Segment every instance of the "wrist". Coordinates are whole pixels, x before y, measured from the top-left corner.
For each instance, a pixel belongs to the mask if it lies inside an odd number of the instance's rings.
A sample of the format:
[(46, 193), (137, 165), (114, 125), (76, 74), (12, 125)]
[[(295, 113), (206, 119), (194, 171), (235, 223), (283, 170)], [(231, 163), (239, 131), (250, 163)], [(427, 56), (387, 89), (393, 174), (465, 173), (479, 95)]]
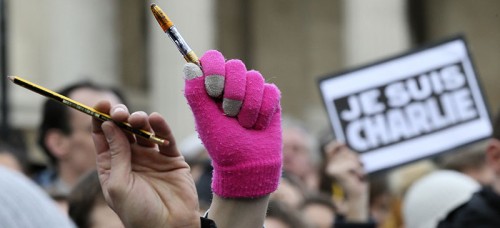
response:
[(367, 194), (357, 197), (349, 197), (347, 201), (347, 203), (348, 209), (346, 214), (345, 217), (347, 221), (358, 222), (365, 222), (369, 220), (369, 205), (368, 198)]
[(273, 159), (261, 160), (257, 160), (251, 163), (241, 164), (235, 166), (227, 167), (220, 166), (215, 163), (213, 164), (214, 168), (213, 174), (212, 187), (213, 192), (218, 196), (226, 198), (255, 198), (267, 195), (273, 192), (277, 189), (281, 175), (281, 156), (278, 156)]
[(166, 219), (162, 214), (155, 218), (147, 218), (143, 215), (139, 215), (133, 219), (131, 219), (131, 216), (119, 216), (125, 227), (130, 228), (156, 227), (200, 227), (201, 225), (200, 214), (198, 210), (189, 213), (185, 213), (185, 215), (183, 211), (183, 216), (168, 216)]
[(267, 210), (269, 199), (269, 195), (256, 198), (223, 198), (214, 194), (211, 206), (209, 210), (207, 218), (208, 218), (216, 222), (218, 228), (233, 227), (245, 228), (262, 227), (263, 225)]

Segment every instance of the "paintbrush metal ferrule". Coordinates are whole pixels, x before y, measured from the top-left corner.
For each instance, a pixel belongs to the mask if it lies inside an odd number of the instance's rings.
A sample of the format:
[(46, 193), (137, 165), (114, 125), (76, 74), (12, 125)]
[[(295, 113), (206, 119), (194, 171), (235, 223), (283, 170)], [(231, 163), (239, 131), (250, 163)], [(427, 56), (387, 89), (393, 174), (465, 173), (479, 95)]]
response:
[(144, 138), (153, 142), (157, 144), (164, 145), (169, 143), (164, 139), (156, 137), (153, 133), (140, 129), (133, 128), (129, 123), (125, 122), (121, 122), (115, 121), (108, 115), (100, 112), (92, 108), (71, 99), (55, 92), (33, 83), (21, 78), (17, 76), (8, 76), (8, 79), (14, 83), (27, 89), (54, 100), (86, 114), (101, 120), (102, 121), (112, 121), (118, 126), (128, 132)]
[(155, 4), (151, 4), (151, 10), (158, 23), (163, 30), (175, 44), (177, 48), (187, 62), (190, 62), (200, 66), (199, 59), (194, 52), (189, 46), (180, 33), (174, 24), (169, 18), (163, 11), (160, 7)]

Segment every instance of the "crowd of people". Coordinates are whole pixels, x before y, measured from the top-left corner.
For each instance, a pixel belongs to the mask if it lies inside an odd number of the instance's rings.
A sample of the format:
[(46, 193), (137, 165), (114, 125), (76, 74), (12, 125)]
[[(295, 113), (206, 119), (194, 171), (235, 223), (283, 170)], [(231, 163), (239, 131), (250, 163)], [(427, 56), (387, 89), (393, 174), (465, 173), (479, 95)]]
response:
[(258, 71), (247, 70), (244, 63), (238, 60), (226, 61), (219, 51), (208, 51), (201, 59), (202, 68), (189, 62), (184, 69), (185, 84), (184, 93), (195, 119), (196, 131), (192, 136), (177, 142), (165, 119), (159, 113), (129, 112), (124, 96), (116, 89), (98, 86), (88, 82), (74, 84), (59, 91), (64, 95), (109, 114), (114, 121), (128, 122), (131, 126), (153, 132), (167, 141), (161, 145), (123, 132), (111, 121), (103, 122), (47, 99), (43, 109), (38, 141), (50, 162), (45, 169), (30, 169), (25, 167), (22, 154), (27, 153), (3, 141), (0, 148), (0, 227), (252, 227), (283, 228), (369, 227), (392, 228), (461, 227), (500, 227), (500, 119), (493, 124), (494, 132), (491, 138), (443, 155), (390, 170), (371, 174), (366, 173), (358, 153), (328, 134), (317, 137), (302, 121), (286, 116), (280, 105), (280, 91), (275, 85), (267, 83)]

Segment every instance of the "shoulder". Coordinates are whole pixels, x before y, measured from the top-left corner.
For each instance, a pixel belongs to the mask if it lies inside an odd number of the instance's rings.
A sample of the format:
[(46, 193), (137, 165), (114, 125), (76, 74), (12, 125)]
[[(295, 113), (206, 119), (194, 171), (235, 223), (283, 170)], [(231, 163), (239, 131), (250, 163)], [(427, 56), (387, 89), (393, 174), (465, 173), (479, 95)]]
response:
[(468, 202), (466, 202), (453, 210), (449, 213), (447, 215), (443, 220), (439, 222), (437, 227), (440, 228), (448, 228), (457, 227), (458, 224), (462, 225), (460, 220), (462, 220), (462, 214), (466, 214), (469, 209), (467, 208)]
[(469, 201), (461, 205), (453, 210), (447, 215), (445, 219), (441, 221), (438, 225), (439, 228), (447, 228), (451, 227), (455, 228), (462, 227), (500, 227), (500, 219), (498, 215), (500, 211), (489, 205), (487, 200), (485, 197), (485, 192), (489, 191), (488, 187), (483, 189), (473, 195)]

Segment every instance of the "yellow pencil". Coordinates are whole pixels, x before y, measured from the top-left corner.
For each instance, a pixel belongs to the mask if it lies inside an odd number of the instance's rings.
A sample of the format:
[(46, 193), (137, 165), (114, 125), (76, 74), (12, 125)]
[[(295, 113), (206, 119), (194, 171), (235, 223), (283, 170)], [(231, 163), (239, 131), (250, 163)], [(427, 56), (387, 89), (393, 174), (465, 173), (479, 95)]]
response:
[(181, 53), (186, 61), (193, 63), (200, 66), (200, 63), (198, 58), (194, 52), (189, 46), (183, 38), (177, 29), (174, 24), (162, 10), (160, 7), (155, 4), (151, 4), (151, 10), (156, 19), (163, 30), (171, 39), (175, 44), (177, 48)]
[(50, 90), (21, 78), (17, 76), (8, 76), (8, 79), (14, 83), (23, 87), (46, 97), (52, 99), (86, 114), (99, 119), (103, 121), (112, 121), (118, 126), (123, 129), (131, 133), (149, 140), (157, 144), (162, 145), (166, 145), (170, 142), (164, 139), (156, 137), (153, 133), (140, 129), (136, 129), (132, 127), (129, 123), (125, 122), (121, 122), (113, 121), (110, 116), (78, 102), (71, 99), (67, 97)]

